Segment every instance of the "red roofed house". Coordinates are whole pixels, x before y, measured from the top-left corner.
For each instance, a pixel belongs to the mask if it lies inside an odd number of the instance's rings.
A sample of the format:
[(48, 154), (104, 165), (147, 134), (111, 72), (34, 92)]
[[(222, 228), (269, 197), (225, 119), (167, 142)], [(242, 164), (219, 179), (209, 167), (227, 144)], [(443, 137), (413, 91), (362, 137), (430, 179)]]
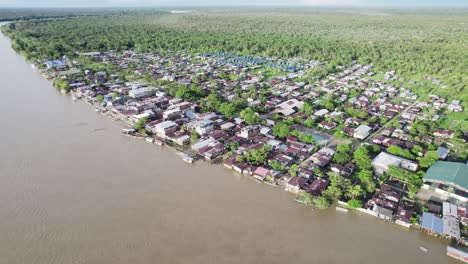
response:
[(261, 166), (260, 166), (254, 171), (253, 176), (253, 177), (259, 180), (263, 181), (265, 179), (269, 172), (269, 170)]

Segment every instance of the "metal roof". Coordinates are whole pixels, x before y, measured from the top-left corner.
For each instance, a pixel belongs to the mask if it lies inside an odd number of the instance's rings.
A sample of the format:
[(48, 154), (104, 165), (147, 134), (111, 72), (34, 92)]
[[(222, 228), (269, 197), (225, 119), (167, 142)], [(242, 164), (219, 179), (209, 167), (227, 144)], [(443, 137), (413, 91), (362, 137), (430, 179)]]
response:
[(423, 179), (426, 181), (430, 181), (443, 184), (452, 185), (468, 192), (468, 166), (467, 164), (455, 162), (437, 161), (428, 170), (425, 175)]
[(443, 234), (443, 220), (440, 218), (431, 213), (425, 212), (423, 214), (422, 222), (422, 226), (423, 228), (431, 230), (440, 234)]

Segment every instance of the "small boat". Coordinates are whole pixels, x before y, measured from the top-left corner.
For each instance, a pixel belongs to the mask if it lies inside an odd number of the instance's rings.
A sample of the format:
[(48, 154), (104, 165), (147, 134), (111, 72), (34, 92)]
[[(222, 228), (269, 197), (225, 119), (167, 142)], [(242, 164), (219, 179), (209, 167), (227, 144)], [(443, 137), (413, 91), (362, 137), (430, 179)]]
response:
[(192, 157), (189, 155), (184, 155), (183, 158), (184, 161), (188, 163), (193, 163), (194, 160), (193, 157)]
[(131, 134), (136, 132), (136, 130), (132, 128), (128, 128), (130, 129), (122, 129), (122, 133), (127, 134)]
[(77, 97), (73, 96), (72, 95), (72, 99), (73, 101), (77, 101), (79, 99)]
[(419, 247), (421, 251), (426, 252), (428, 252), (428, 249), (422, 246)]
[(154, 139), (154, 143), (159, 146), (162, 146), (164, 144), (163, 141), (156, 139)]
[(348, 209), (340, 207), (336, 207), (336, 211), (346, 212), (350, 211)]
[(147, 137), (145, 138), (146, 142), (152, 143), (156, 140), (155, 139), (151, 137)]

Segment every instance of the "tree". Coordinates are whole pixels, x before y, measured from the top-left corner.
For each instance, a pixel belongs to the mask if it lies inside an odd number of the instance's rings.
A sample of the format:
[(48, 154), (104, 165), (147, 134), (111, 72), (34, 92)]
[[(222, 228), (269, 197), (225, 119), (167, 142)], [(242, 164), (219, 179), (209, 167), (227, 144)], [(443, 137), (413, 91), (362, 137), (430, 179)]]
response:
[(368, 169), (372, 168), (371, 160), (370, 156), (366, 147), (362, 146), (359, 146), (354, 153), (353, 157), (356, 164), (360, 169)]
[(63, 91), (67, 92), (70, 91), (70, 85), (68, 81), (63, 79), (58, 78), (58, 79), (55, 80), (54, 83), (57, 89)]
[(337, 186), (329, 185), (327, 189), (324, 191), (323, 191), (322, 195), (326, 197), (331, 200), (337, 200), (341, 198), (342, 194), (342, 193), (341, 189)]
[(97, 95), (95, 98), (96, 101), (98, 102), (102, 102), (104, 99), (103, 95)]
[(350, 161), (350, 155), (351, 147), (349, 144), (345, 143), (341, 143), (337, 145), (337, 150), (335, 153), (333, 157), (333, 161), (340, 164), (344, 164)]
[(299, 167), (297, 164), (293, 164), (289, 167), (288, 172), (292, 177), (296, 177), (297, 175), (297, 174)]
[(195, 143), (196, 142), (200, 139), (200, 135), (197, 133), (193, 131), (191, 134), (190, 139), (191, 144)]
[(399, 155), (401, 154), (403, 150), (400, 147), (396, 146), (390, 146), (387, 148), (387, 152), (394, 155)]
[(313, 113), (314, 109), (312, 105), (310, 103), (306, 102), (305, 102), (300, 110), (300, 112), (307, 116), (309, 116)]
[(307, 118), (304, 122), (304, 126), (308, 127), (309, 128), (313, 127), (315, 123), (315, 122), (314, 120), (309, 118), (308, 120)]
[(330, 199), (329, 201), (326, 197), (320, 196), (322, 197), (315, 197), (312, 204), (318, 209), (324, 209), (328, 208), (331, 204)]
[(262, 120), (256, 112), (255, 112), (250, 108), (246, 108), (246, 109), (241, 111), (240, 114), (240, 115), (248, 125), (260, 124), (262, 121)]
[(147, 132), (145, 128), (146, 123), (148, 122), (148, 118), (147, 117), (143, 117), (136, 121), (134, 125), (133, 124), (133, 128), (141, 133), (146, 134)]
[(271, 150), (271, 146), (266, 144), (261, 147), (256, 149), (253, 149), (248, 151), (243, 155), (245, 160), (253, 164), (261, 164), (265, 163), (268, 157), (268, 155)]
[(316, 141), (312, 134), (299, 131), (300, 130), (295, 130), (291, 132), (290, 135), (297, 137), (300, 142), (308, 144), (312, 144)]
[(352, 199), (348, 201), (348, 207), (353, 209), (360, 208), (361, 208), (363, 204), (362, 203), (360, 200), (356, 199)]
[(428, 168), (433, 164), (439, 159), (439, 155), (437, 151), (427, 151), (424, 156), (424, 157), (419, 158), (419, 163), (422, 168)]
[(285, 170), (285, 168), (282, 164), (275, 160), (271, 160), (270, 162), (269, 160), (269, 164), (274, 170), (281, 171)]
[(287, 138), (285, 137), (289, 136), (290, 130), (289, 125), (283, 122), (278, 122), (273, 128), (273, 134), (279, 138), (282, 139)]
[(362, 170), (357, 173), (357, 177), (360, 181), (365, 190), (369, 193), (370, 193), (374, 192), (375, 188), (375, 183), (373, 179), (373, 174), (371, 170)]
[(347, 190), (346, 191), (346, 196), (351, 199), (353, 199), (362, 196), (364, 193), (360, 185), (356, 185), (352, 186), (349, 186)]

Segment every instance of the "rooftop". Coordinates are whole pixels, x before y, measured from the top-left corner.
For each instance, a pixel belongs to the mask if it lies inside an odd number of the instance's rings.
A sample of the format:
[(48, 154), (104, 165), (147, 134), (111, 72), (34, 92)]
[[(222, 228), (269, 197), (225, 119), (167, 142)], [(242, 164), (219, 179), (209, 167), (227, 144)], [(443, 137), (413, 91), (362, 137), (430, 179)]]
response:
[(454, 186), (463, 190), (468, 191), (468, 165), (463, 163), (442, 161), (436, 161), (427, 171), (423, 179), (426, 181), (428, 181), (450, 185)]

